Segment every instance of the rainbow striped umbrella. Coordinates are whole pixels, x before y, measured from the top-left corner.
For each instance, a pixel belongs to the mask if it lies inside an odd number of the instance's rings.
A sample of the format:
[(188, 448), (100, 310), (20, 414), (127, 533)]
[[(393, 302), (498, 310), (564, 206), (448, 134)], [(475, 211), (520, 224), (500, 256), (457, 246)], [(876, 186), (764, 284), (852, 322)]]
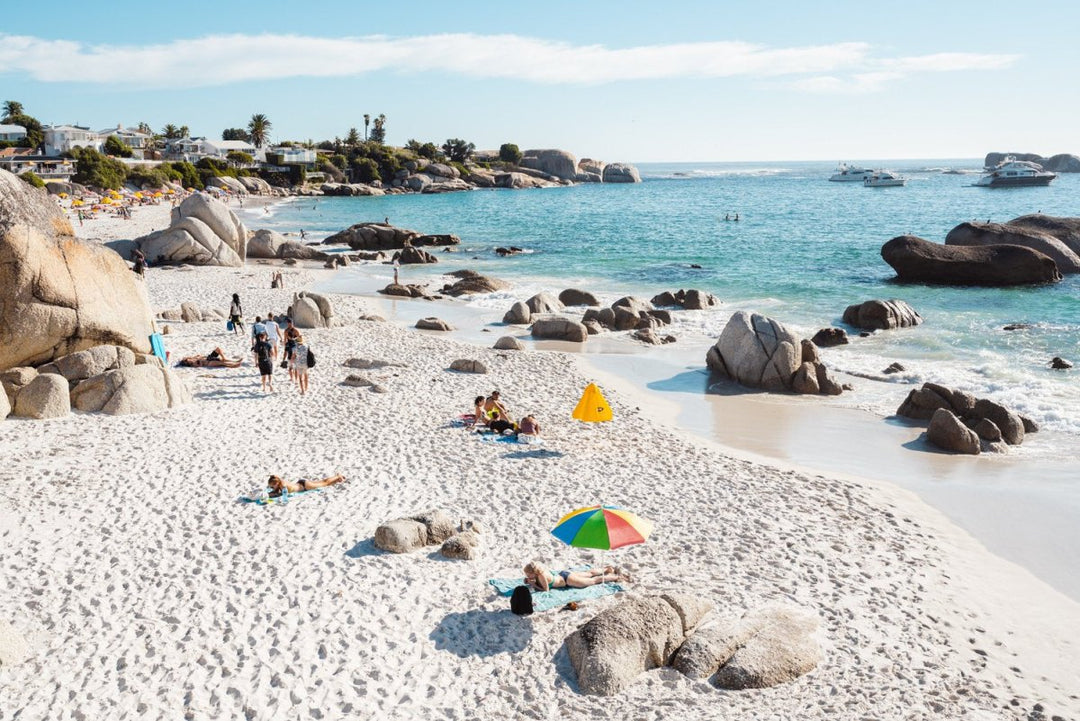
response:
[(638, 516), (633, 513), (614, 506), (592, 506), (575, 510), (564, 516), (551, 532), (558, 539), (571, 546), (575, 547), (610, 550), (633, 544), (642, 543), (648, 538), (653, 528), (653, 522)]

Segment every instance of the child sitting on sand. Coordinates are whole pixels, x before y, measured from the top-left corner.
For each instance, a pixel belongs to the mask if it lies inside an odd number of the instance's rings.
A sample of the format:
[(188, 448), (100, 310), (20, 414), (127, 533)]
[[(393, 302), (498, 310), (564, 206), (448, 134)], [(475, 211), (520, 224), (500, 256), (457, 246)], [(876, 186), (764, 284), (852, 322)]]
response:
[(629, 576), (610, 566), (600, 569), (590, 569), (583, 571), (562, 571), (552, 572), (536, 561), (532, 561), (523, 568), (526, 584), (540, 591), (547, 591), (553, 588), (584, 588), (609, 582), (630, 581)]

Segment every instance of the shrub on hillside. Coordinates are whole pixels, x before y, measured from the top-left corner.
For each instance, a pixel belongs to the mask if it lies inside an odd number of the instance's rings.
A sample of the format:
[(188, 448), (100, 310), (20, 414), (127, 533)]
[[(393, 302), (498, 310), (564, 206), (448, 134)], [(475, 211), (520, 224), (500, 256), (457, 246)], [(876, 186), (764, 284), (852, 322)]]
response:
[(515, 165), (519, 164), (523, 156), (523, 155), (518, 146), (512, 143), (505, 143), (500, 146), (499, 153), (499, 160), (510, 163)]
[(43, 180), (32, 171), (27, 171), (18, 176), (24, 181), (36, 188), (45, 188), (45, 184)]
[(110, 135), (106, 139), (103, 145), (103, 149), (106, 155), (114, 157), (121, 157), (130, 158), (133, 154), (132, 148), (126, 144), (118, 137), (114, 135)]
[(106, 156), (92, 148), (83, 148), (77, 147), (72, 149), (70, 154), (76, 161), (76, 171), (71, 180), (80, 184), (103, 189), (113, 189), (117, 190), (122, 186), (127, 174), (127, 167), (119, 161)]

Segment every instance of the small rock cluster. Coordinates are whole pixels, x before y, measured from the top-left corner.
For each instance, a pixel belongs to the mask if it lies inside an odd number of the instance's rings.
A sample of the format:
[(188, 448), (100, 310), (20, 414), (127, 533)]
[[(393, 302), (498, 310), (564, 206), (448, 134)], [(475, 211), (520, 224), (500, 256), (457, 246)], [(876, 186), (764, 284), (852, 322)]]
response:
[(709, 293), (695, 289), (680, 290), (674, 292), (666, 291), (655, 296), (650, 300), (654, 306), (665, 307), (675, 306), (687, 310), (702, 310), (718, 306), (722, 303), (717, 297)]
[(1026, 433), (1037, 432), (1038, 426), (1033, 420), (1016, 413), (993, 401), (977, 398), (970, 394), (928, 382), (918, 389), (912, 390), (896, 412), (898, 416), (919, 420), (929, 420), (926, 441), (944, 450), (975, 455), (984, 451), (1007, 452), (1008, 445), (1021, 445)]
[(383, 523), (377, 529), (374, 536), (374, 545), (381, 550), (396, 554), (409, 553), (427, 546), (440, 545), (440, 554), (448, 558), (470, 560), (478, 557), (481, 550), (482, 527), (478, 522), (466, 519), (456, 525), (445, 511), (434, 509), (429, 511)]

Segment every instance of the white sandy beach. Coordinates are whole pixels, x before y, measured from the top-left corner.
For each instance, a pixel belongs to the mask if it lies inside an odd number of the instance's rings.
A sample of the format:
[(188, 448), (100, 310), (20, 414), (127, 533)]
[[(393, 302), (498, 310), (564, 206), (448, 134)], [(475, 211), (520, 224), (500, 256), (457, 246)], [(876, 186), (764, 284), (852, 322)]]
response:
[[(569, 419), (582, 387), (596, 376), (580, 358), (562, 352), (497, 352), (441, 335), (356, 319), (379, 308), (366, 298), (333, 296), (341, 327), (304, 332), (319, 358), (309, 395), (301, 397), (280, 372), (275, 395), (262, 395), (245, 336), (232, 336), (218, 323), (172, 323), (166, 344), (174, 358), (220, 347), (246, 360), (239, 370), (179, 370), (197, 399), (183, 409), (147, 416), (74, 415), (58, 421), (10, 420), (1, 424), (0, 569), (6, 582), (0, 594), (8, 621), (31, 641), (32, 656), (21, 665), (0, 667), (0, 719), (540, 718), (1011, 719), (1080, 717), (1080, 606), (1018, 566), (1000, 559), (908, 491), (884, 484), (837, 478), (743, 460), (671, 424), (671, 416), (629, 383), (602, 378), (615, 422), (589, 427)], [(557, 567), (600, 560), (602, 556), (564, 547), (548, 531), (565, 511), (599, 502), (621, 505), (656, 521), (650, 541), (608, 554), (633, 574), (632, 593), (689, 592), (712, 600), (717, 618), (731, 618), (776, 599), (796, 602), (821, 616), (825, 663), (794, 683), (762, 691), (723, 692), (667, 669), (647, 673), (614, 699), (580, 695), (562, 643), (569, 633), (619, 596), (588, 602), (577, 612), (552, 611), (521, 620), (490, 592), (485, 579), (515, 574), (525, 561), (538, 557)], [(269, 290), (270, 266), (250, 264), (245, 268), (149, 269), (145, 279), (155, 311), (186, 301), (224, 309), (232, 292), (240, 292), (247, 316), (284, 311), (294, 291), (327, 277), (322, 268), (284, 268), (286, 289)], [(425, 550), (401, 557), (376, 551), (370, 541), (379, 522), (434, 507), (484, 523), (485, 553), (478, 561), (451, 562)], [(484, 442), (448, 421), (495, 387), (516, 415), (535, 413), (545, 428), (546, 451)], [(349, 483), (278, 506), (258, 507), (236, 502), (273, 472), (292, 478), (345, 473)], [(162, 207), (138, 209), (134, 220), (80, 229), (88, 238), (131, 237), (164, 224)], [(403, 365), (364, 373), (388, 388), (386, 395), (341, 385), (351, 356), (387, 360)], [(492, 372), (480, 377), (446, 370), (455, 358), (480, 358)]]

